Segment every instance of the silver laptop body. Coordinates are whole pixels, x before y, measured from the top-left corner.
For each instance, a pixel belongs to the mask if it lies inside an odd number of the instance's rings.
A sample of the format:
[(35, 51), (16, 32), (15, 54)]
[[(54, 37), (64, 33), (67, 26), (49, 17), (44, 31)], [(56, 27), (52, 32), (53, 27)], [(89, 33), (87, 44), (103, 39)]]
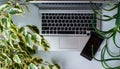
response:
[[(90, 2), (89, 0), (74, 0), (76, 1), (68, 0), (59, 0), (61, 1), (55, 0), (45, 0), (43, 1), (32, 1), (29, 3), (34, 3), (38, 8), (39, 6), (39, 16), (40, 24), (39, 22), (40, 28), (40, 30), (41, 34), (45, 36), (45, 37), (49, 42), (51, 47), (51, 51), (81, 51), (85, 45), (88, 40), (90, 36), (90, 32), (94, 31), (94, 30), (92, 26), (92, 22), (94, 19), (94, 26), (97, 28), (101, 29), (101, 22), (95, 18), (100, 16), (98, 16), (94, 15), (94, 13), (90, 5)], [(102, 11), (97, 7), (99, 7), (104, 3), (106, 3), (110, 1), (96, 0), (92, 0), (93, 3), (91, 4), (95, 10), (96, 9), (98, 11)]]

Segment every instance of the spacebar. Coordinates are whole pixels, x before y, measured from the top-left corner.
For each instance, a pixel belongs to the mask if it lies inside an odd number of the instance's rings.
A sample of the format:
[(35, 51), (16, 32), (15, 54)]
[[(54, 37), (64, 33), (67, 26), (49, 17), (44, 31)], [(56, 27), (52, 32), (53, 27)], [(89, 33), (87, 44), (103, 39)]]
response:
[(75, 34), (75, 31), (58, 31), (58, 34)]

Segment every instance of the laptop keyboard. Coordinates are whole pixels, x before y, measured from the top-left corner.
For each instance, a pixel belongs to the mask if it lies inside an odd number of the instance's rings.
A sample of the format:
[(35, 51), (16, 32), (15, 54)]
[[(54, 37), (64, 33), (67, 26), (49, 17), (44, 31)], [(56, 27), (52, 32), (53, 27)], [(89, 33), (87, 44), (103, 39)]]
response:
[[(50, 35), (48, 34), (52, 35), (50, 34), (55, 35), (59, 35), (70, 34), (74, 35), (72, 34), (79, 35), (89, 35), (91, 30), (92, 31), (93, 31), (92, 24), (91, 22), (93, 18), (95, 18), (93, 15), (93, 13), (42, 13), (42, 26), (41, 30), (42, 29), (41, 33), (45, 35)], [(95, 27), (96, 27), (96, 22), (97, 24), (96, 20), (94, 23)]]

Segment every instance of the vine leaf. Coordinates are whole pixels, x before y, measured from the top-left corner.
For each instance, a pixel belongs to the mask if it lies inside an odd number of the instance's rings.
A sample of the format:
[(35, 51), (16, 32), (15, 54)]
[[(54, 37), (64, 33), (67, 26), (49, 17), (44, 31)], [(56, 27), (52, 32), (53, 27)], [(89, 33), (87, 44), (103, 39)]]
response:
[(13, 14), (18, 14), (23, 13), (22, 10), (15, 8), (10, 8), (9, 13), (10, 14), (15, 15)]
[(28, 69), (38, 69), (37, 66), (32, 63), (30, 65), (29, 63)]
[(10, 24), (8, 18), (2, 18), (2, 24), (5, 29), (9, 29), (10, 28)]
[(26, 43), (26, 41), (25, 36), (20, 33), (17, 34), (19, 38), (21, 41), (22, 42)]
[(41, 44), (42, 48), (46, 51), (49, 51), (50, 49), (50, 45), (47, 40), (43, 37), (42, 36)]
[(36, 33), (35, 32), (32, 36), (32, 39), (36, 45), (41, 45), (41, 39), (43, 38), (39, 37), (41, 36)]
[(20, 64), (21, 62), (21, 61), (18, 55), (14, 55), (13, 60), (14, 62)]
[(9, 4), (3, 4), (5, 5), (1, 5), (0, 8), (0, 12), (5, 10), (6, 9), (10, 8), (9, 7)]
[(34, 25), (27, 25), (27, 26), (31, 31), (35, 33), (40, 34), (39, 29)]
[(36, 56), (32, 58), (32, 61), (34, 61), (34, 63), (43, 63), (43, 59), (37, 56)]
[(7, 57), (7, 59), (5, 61), (7, 65), (12, 65), (12, 61), (11, 58)]
[(33, 43), (31, 39), (31, 35), (29, 34), (28, 34), (24, 37), (26, 38), (26, 42), (27, 46), (31, 48), (32, 50), (33, 48)]

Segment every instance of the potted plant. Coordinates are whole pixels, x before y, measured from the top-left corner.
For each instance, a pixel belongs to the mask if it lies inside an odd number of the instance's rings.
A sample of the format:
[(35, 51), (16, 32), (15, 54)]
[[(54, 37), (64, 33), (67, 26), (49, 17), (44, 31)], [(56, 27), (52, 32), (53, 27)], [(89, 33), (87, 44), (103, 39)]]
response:
[[(120, 60), (120, 56), (119, 52), (116, 54), (115, 55), (113, 51), (110, 51), (113, 49), (110, 49), (109, 41), (111, 38), (113, 42), (115, 47), (120, 50), (120, 45), (117, 44), (116, 40), (117, 34), (120, 34), (120, 1), (118, 0), (118, 1), (114, 3), (108, 4), (110, 7), (112, 4), (112, 8), (107, 9), (102, 7), (100, 8), (102, 9), (109, 12), (110, 11), (112, 11), (116, 9), (117, 10), (117, 14), (116, 12), (113, 16), (105, 15), (98, 11), (93, 8), (92, 8), (94, 12), (96, 16), (97, 15), (104, 17), (105, 17), (105, 19), (97, 18), (98, 20), (105, 21), (109, 21), (115, 19), (115, 24), (114, 22), (115, 26), (114, 27), (107, 31), (103, 31), (94, 27), (94, 23), (92, 23), (93, 25), (94, 30), (95, 28), (95, 32), (96, 32), (102, 36), (104, 37), (105, 42), (105, 46), (102, 48), (101, 53), (101, 59), (100, 60), (94, 57), (94, 59), (101, 62), (103, 67), (106, 69), (120, 69), (120, 65), (113, 67), (115, 66), (108, 65), (110, 64), (107, 62), (114, 61), (118, 60), (116, 61)], [(90, 6), (92, 7), (92, 5)], [(107, 54), (107, 58), (106, 56)]]
[(50, 46), (46, 39), (41, 35), (40, 36), (39, 30), (36, 26), (32, 25), (28, 25), (20, 27), (16, 26), (12, 18), (12, 15), (21, 15), (25, 14), (25, 12), (22, 6), (18, 3), (17, 4), (17, 0), (8, 0), (5, 4), (1, 5), (0, 6), (0, 69), (60, 69), (60, 66), (57, 64), (52, 64), (45, 61), (41, 58), (37, 56), (33, 56), (31, 55), (36, 53), (36, 46), (40, 46), (43, 50), (48, 51), (49, 51), (50, 47)]

